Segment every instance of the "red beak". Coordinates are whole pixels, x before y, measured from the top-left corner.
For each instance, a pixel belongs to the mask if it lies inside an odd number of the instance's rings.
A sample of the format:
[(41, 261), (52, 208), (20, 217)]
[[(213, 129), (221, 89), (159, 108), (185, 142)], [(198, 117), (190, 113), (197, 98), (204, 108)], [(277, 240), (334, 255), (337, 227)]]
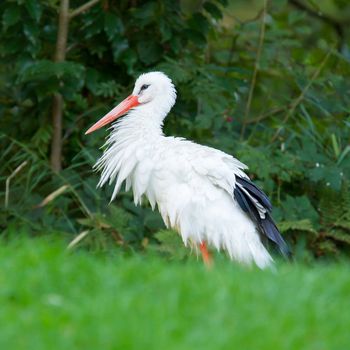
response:
[(131, 95), (125, 99), (97, 122), (86, 131), (85, 134), (88, 134), (99, 129), (100, 128), (114, 121), (121, 116), (128, 112), (130, 109), (135, 107), (139, 105), (138, 97), (133, 95)]

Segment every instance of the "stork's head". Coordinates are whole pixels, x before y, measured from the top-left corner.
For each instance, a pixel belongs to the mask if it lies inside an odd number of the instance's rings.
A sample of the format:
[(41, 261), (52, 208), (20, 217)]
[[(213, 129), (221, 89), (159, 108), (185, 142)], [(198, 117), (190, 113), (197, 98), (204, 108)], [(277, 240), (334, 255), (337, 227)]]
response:
[(118, 118), (124, 115), (131, 109), (142, 109), (149, 114), (156, 115), (162, 120), (167, 114), (175, 103), (176, 97), (176, 90), (170, 78), (162, 72), (151, 72), (140, 75), (136, 81), (134, 87), (132, 94), (124, 100), (102, 118), (86, 131), (86, 134), (90, 133), (114, 121)]

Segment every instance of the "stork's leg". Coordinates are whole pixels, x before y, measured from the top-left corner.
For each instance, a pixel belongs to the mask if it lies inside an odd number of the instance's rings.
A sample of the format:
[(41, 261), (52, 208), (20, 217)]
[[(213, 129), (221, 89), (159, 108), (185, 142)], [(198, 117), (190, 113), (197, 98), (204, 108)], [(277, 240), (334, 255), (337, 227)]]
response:
[(213, 263), (212, 258), (207, 248), (206, 242), (203, 241), (199, 246), (202, 256), (202, 258), (204, 263), (207, 267), (211, 267)]

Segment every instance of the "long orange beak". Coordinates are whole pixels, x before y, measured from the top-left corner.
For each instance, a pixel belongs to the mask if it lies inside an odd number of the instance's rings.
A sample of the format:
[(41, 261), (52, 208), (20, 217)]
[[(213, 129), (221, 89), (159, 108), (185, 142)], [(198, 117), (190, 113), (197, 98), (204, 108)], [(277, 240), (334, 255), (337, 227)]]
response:
[(86, 131), (85, 134), (87, 134), (91, 133), (108, 124), (114, 121), (121, 116), (128, 112), (130, 109), (139, 105), (138, 97), (133, 95), (131, 95), (125, 99), (97, 122)]

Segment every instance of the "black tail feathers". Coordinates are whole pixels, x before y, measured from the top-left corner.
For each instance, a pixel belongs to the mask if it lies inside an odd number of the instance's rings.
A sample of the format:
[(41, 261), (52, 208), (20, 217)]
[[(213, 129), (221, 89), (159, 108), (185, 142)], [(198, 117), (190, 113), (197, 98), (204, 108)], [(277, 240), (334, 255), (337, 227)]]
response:
[(261, 230), (268, 238), (270, 240), (275, 243), (282, 254), (285, 257), (290, 259), (291, 257), (291, 252), (289, 247), (281, 235), (277, 227), (269, 213), (266, 213), (266, 218), (261, 220), (260, 224)]
[(274, 243), (285, 257), (290, 258), (291, 256), (291, 252), (287, 244), (284, 240), (279, 231), (270, 214), (272, 207), (268, 198), (264, 192), (247, 178), (236, 176), (236, 185), (234, 191), (234, 196), (243, 211), (247, 213), (256, 224), (260, 233)]

